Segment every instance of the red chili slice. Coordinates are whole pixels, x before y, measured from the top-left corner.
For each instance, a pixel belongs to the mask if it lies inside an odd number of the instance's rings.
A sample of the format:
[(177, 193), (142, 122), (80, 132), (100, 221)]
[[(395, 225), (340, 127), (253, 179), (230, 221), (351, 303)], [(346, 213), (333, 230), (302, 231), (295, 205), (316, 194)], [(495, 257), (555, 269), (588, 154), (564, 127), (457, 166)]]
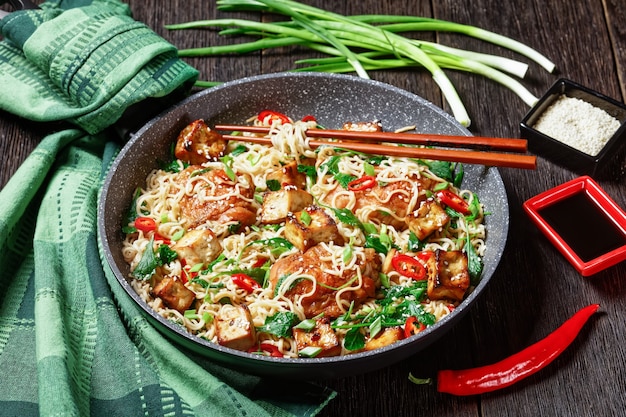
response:
[(415, 280), (421, 280), (426, 279), (426, 270), (422, 262), (415, 258), (405, 254), (398, 254), (392, 258), (392, 265), (395, 270), (401, 274), (407, 277), (411, 278)]
[(417, 254), (417, 257), (422, 260), (422, 261), (427, 262), (434, 256), (434, 252), (432, 251), (422, 251)]
[(424, 330), (427, 327), (422, 323), (418, 322), (416, 316), (411, 316), (407, 318), (404, 327), (404, 337), (407, 338), (420, 332)]
[(315, 116), (311, 115), (307, 115), (300, 119), (304, 122), (307, 122), (312, 121), (317, 122), (317, 120)]
[(270, 110), (263, 110), (257, 115), (258, 119), (262, 121), (268, 117), (269, 117), (273, 120), (280, 120), (283, 124), (287, 123), (291, 123), (288, 117), (282, 113)]
[(135, 228), (145, 233), (147, 233), (156, 229), (156, 223), (154, 219), (147, 217), (139, 217), (135, 219), (134, 224)]
[(351, 191), (362, 191), (374, 187), (376, 184), (376, 177), (367, 175), (349, 182), (347, 188)]
[(258, 268), (263, 266), (267, 262), (268, 258), (263, 257), (259, 257), (256, 262), (251, 266), (254, 268)]
[(448, 190), (442, 190), (438, 192), (437, 191), (436, 195), (440, 202), (451, 208), (456, 211), (464, 215), (470, 214), (471, 212), (469, 205), (464, 199)]
[(233, 283), (242, 289), (250, 293), (254, 291), (254, 289), (259, 287), (259, 283), (252, 278), (248, 275), (243, 273), (236, 273), (231, 276)]
[(154, 234), (154, 239), (157, 241), (161, 241), (165, 244), (168, 245), (171, 243), (170, 239), (167, 238), (157, 233)]
[(284, 356), (277, 347), (271, 344), (267, 343), (261, 343), (257, 346), (254, 346), (249, 349), (247, 353), (266, 353), (270, 355), (268, 356), (275, 357), (282, 357)]

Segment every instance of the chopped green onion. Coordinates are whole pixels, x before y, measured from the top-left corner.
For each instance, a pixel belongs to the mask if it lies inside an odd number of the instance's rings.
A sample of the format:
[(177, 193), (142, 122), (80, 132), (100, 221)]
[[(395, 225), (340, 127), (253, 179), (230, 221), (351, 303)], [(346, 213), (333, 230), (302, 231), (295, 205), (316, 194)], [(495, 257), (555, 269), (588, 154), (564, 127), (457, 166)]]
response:
[(227, 175), (231, 181), (236, 181), (236, 175), (233, 169), (232, 170), (233, 157), (230, 155), (226, 155), (219, 159), (223, 162), (224, 166), (224, 171)]
[(418, 378), (413, 375), (411, 374), (413, 373), (409, 373), (408, 379), (415, 384), (420, 385), (427, 385), (432, 383), (432, 379), (430, 378)]
[(376, 227), (373, 223), (363, 223), (363, 231), (367, 234), (376, 234), (378, 231)]
[(307, 331), (309, 331), (315, 328), (316, 322), (314, 319), (305, 319), (299, 323), (295, 326), (293, 327), (295, 328)]
[(367, 175), (372, 176), (376, 176), (376, 172), (374, 166), (366, 162), (364, 164), (364, 173)]
[(211, 313), (207, 312), (204, 312), (202, 316), (202, 320), (203, 320), (205, 324), (210, 324), (213, 322), (214, 318), (214, 317)]
[(433, 187), (433, 191), (439, 191), (447, 189), (449, 185), (448, 182), (444, 181), (437, 184)]
[(350, 244), (346, 245), (344, 248), (342, 256), (342, 260), (344, 264), (348, 264), (352, 258), (353, 254), (352, 244), (350, 241)]
[(251, 166), (255, 166), (260, 160), (261, 159), (261, 155), (259, 154), (249, 154), (247, 157), (247, 159), (250, 163)]
[(389, 288), (391, 287), (390, 280), (388, 275), (380, 272), (379, 277), (381, 281), (381, 286), (384, 288)]
[(375, 338), (382, 329), (382, 316), (378, 316), (370, 325), (369, 328), (370, 334), (370, 338)]
[(184, 313), (184, 317), (191, 320), (196, 319), (200, 318), (199, 317), (195, 309), (191, 310), (186, 310)]
[(180, 230), (173, 234), (171, 238), (171, 240), (176, 241), (180, 240), (184, 235), (185, 234), (185, 230), (184, 229), (180, 229)]
[(300, 220), (304, 225), (309, 226), (311, 223), (312, 219), (309, 213), (305, 210), (303, 210), (300, 215)]
[(315, 357), (321, 353), (322, 349), (322, 348), (319, 347), (309, 346), (299, 351), (299, 356), (304, 357), (312, 358)]

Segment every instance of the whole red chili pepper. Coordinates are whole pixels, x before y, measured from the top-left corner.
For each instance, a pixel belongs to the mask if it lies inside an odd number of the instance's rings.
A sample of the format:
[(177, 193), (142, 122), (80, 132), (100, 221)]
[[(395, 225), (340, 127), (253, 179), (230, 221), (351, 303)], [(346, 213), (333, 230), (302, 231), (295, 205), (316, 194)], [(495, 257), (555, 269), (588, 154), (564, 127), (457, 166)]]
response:
[(438, 391), (461, 396), (468, 395), (476, 395), (507, 387), (537, 372), (549, 364), (557, 357), (571, 344), (587, 321), (599, 309), (599, 304), (592, 304), (580, 310), (547, 337), (519, 352), (495, 364), (464, 370), (445, 370), (439, 371), (437, 379)]

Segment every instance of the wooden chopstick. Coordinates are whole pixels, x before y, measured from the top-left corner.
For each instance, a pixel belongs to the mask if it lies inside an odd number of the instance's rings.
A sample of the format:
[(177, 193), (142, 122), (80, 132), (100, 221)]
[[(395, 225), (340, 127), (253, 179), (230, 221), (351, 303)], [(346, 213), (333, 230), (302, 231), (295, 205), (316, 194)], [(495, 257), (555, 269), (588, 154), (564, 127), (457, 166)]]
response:
[[(321, 146), (332, 146), (370, 154), (426, 159), (475, 164), (491, 166), (531, 169), (536, 169), (536, 156), (528, 155), (505, 153), (496, 153), (464, 150), (429, 148), (423, 148), (367, 143), (351, 142), (337, 142), (310, 140), (308, 145), (314, 148)], [(244, 136), (238, 135), (223, 135), (223, 139), (271, 145), (271, 139), (267, 137)]]
[[(523, 139), (511, 138), (497, 138), (434, 134), (412, 133), (378, 132), (365, 132), (345, 130), (315, 129), (309, 129), (305, 132), (308, 137), (356, 140), (370, 142), (384, 142), (433, 146), (442, 146), (468, 148), (475, 148), (485, 150), (498, 150), (523, 153), (527, 151), (527, 141)], [(225, 131), (236, 131), (266, 134), (271, 130), (267, 127), (255, 126), (216, 125), (214, 130)]]

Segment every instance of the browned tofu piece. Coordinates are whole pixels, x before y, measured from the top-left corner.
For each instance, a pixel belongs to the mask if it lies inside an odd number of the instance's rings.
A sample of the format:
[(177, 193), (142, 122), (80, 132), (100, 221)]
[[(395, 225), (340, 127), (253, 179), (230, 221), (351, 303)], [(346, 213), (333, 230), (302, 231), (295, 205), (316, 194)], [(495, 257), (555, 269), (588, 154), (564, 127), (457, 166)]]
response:
[(186, 287), (182, 282), (170, 277), (166, 276), (157, 283), (152, 290), (153, 296), (158, 297), (170, 308), (174, 309), (182, 313), (190, 308), (191, 305), (195, 299), (195, 293)]
[(432, 300), (440, 300), (444, 299), (449, 300), (462, 301), (466, 292), (470, 285), (470, 279), (466, 254), (461, 251), (450, 251), (436, 250), (434, 257), (436, 264), (436, 274), (429, 271), (427, 290), (428, 297)]
[(405, 219), (406, 223), (409, 228), (416, 236), (419, 240), (423, 240), (431, 234), (445, 226), (449, 222), (450, 218), (446, 213), (443, 207), (433, 199), (429, 198), (421, 203), (420, 207), (415, 211), (407, 215)]
[(314, 347), (321, 348), (321, 352), (315, 357), (338, 356), (341, 352), (341, 346), (337, 337), (334, 331), (331, 327), (329, 318), (322, 317), (317, 319), (315, 327), (310, 331), (294, 328), (293, 333), (299, 351), (307, 347)]
[(373, 338), (368, 340), (365, 345), (365, 350), (369, 351), (383, 347), (391, 344), (396, 342), (400, 340), (404, 337), (404, 333), (402, 329), (398, 327), (391, 327), (385, 329)]
[[(312, 205), (297, 213), (291, 213), (286, 217), (285, 232), (285, 236), (288, 240), (302, 251), (304, 251), (318, 244), (323, 242), (327, 243), (332, 241), (338, 245), (343, 245), (344, 241), (343, 237), (339, 232), (337, 225), (333, 218), (329, 215), (320, 207)], [(307, 224), (302, 221), (302, 213), (308, 213), (310, 220)]]
[(207, 163), (205, 162), (216, 160), (223, 155), (227, 145), (227, 141), (223, 139), (222, 135), (210, 129), (203, 120), (196, 120), (184, 128), (180, 133), (178, 137), (174, 152), (176, 157), (181, 160), (193, 165)]
[(178, 255), (180, 259), (184, 261), (186, 265), (206, 264), (216, 259), (223, 250), (218, 238), (210, 229), (194, 229), (186, 232), (184, 236), (171, 247)]
[[(279, 182), (281, 186), (290, 185), (296, 186), (297, 188), (304, 189), (306, 188), (306, 174), (304, 173), (298, 172), (298, 161), (293, 161), (272, 172), (267, 175), (266, 180), (275, 180)], [(310, 163), (309, 160), (304, 160), (302, 164), (306, 164)]]
[(311, 194), (294, 186), (287, 186), (280, 190), (266, 192), (263, 196), (263, 203), (261, 213), (261, 222), (267, 224), (274, 224), (284, 222), (288, 214), (300, 211), (312, 204), (313, 198)]
[(342, 129), (351, 131), (372, 132), (382, 132), (382, 125), (380, 121), (371, 121), (369, 122), (347, 122), (343, 124)]
[(215, 321), (218, 340), (218, 344), (235, 349), (246, 351), (254, 345), (256, 340), (256, 334), (249, 309), (243, 304), (238, 306), (230, 305), (224, 306), (221, 310)]

